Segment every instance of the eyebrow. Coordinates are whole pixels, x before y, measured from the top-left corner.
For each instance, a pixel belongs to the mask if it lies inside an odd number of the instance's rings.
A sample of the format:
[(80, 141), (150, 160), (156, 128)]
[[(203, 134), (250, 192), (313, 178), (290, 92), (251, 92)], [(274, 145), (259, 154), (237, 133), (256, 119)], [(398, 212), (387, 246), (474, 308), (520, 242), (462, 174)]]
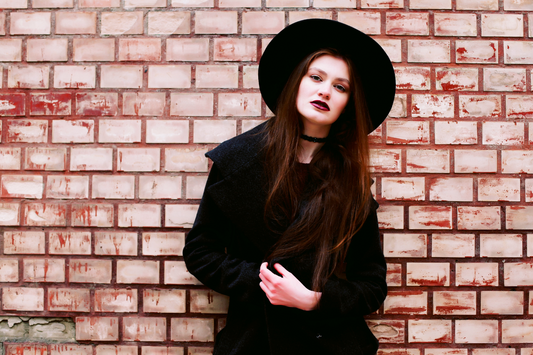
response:
[[(320, 74), (328, 76), (326, 75), (328, 74), (324, 71), (318, 68), (314, 67), (310, 67), (309, 70), (315, 70), (319, 72)], [(335, 78), (340, 81), (345, 82), (349, 85), (350, 85), (350, 81), (349, 80), (345, 78), (339, 77), (340, 78)]]

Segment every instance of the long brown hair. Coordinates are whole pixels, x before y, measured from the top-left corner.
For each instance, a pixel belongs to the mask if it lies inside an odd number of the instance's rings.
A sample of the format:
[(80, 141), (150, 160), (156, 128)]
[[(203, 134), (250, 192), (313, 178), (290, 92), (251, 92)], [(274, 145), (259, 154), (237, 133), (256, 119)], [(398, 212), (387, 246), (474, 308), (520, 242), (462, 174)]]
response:
[[(333, 49), (322, 49), (307, 56), (293, 71), (278, 101), (276, 116), (267, 123), (266, 159), (267, 175), (269, 179), (269, 189), (265, 209), (265, 218), (271, 229), (280, 231), (281, 235), (270, 254), (269, 260), (297, 255), (306, 251), (313, 251), (317, 254), (312, 283), (313, 290), (320, 291), (326, 281), (344, 261), (351, 238), (361, 227), (369, 214), (371, 197), (370, 190), (371, 180), (368, 168), (369, 153), (367, 134), (371, 124), (361, 84), (355, 68), (349, 60)], [(300, 83), (303, 77), (307, 72), (312, 61), (323, 55), (331, 55), (342, 59), (347, 63), (350, 74), (350, 99), (344, 111), (330, 129), (328, 140), (312, 160), (309, 166), (309, 183), (312, 187), (311, 191), (306, 190), (306, 202), (302, 203), (303, 188), (296, 170), (299, 139), (303, 129), (302, 121), (296, 107), (296, 100)]]

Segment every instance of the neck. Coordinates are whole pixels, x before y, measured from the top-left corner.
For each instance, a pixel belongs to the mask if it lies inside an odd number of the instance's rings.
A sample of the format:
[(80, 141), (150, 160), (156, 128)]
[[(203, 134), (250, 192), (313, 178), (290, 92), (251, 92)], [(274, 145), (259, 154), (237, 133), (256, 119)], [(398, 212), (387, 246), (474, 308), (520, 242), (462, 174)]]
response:
[(300, 163), (309, 164), (317, 152), (321, 149), (324, 144), (325, 143), (316, 143), (307, 141), (301, 138), (300, 137), (299, 142), (298, 159)]

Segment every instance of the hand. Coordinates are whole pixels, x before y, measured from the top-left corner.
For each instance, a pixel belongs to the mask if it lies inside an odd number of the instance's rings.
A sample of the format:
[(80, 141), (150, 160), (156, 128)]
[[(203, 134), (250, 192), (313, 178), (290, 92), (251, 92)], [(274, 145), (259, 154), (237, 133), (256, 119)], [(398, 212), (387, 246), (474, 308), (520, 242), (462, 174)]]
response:
[(267, 268), (266, 262), (261, 265), (259, 275), (261, 279), (260, 286), (265, 293), (270, 302), (274, 305), (280, 305), (308, 311), (316, 309), (321, 297), (321, 293), (312, 291), (308, 289), (291, 273), (278, 263), (274, 264), (274, 268), (283, 276), (281, 277), (276, 275)]

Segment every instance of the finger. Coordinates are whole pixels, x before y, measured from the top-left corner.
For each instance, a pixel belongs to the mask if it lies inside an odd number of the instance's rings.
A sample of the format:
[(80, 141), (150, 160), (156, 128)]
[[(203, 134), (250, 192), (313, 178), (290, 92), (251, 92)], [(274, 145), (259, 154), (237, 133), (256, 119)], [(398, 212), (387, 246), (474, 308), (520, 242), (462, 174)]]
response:
[(265, 294), (270, 301), (271, 293), (271, 292), (266, 285), (262, 282), (258, 285), (260, 285), (260, 287)]
[(273, 283), (277, 280), (275, 279), (279, 279), (280, 278), (268, 269), (269, 268), (264, 267), (264, 268), (262, 267), (260, 271), (260, 275), (263, 275), (268, 282)]
[(290, 272), (281, 265), (282, 264), (277, 263), (273, 265), (275, 266), (274, 267), (283, 277), (288, 276), (292, 276), (292, 273)]

